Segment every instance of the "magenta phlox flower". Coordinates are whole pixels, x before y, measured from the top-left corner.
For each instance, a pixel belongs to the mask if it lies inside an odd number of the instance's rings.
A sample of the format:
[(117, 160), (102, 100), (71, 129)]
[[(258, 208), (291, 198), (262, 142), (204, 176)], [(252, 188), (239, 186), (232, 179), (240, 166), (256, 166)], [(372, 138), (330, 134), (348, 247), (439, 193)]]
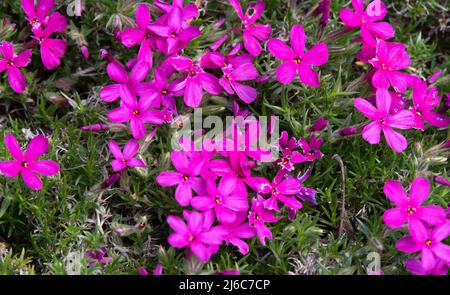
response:
[(124, 148), (123, 153), (121, 150), (117, 142), (112, 140), (108, 142), (109, 149), (115, 158), (112, 162), (112, 166), (114, 171), (120, 171), (125, 170), (127, 166), (130, 167), (135, 168), (137, 167), (146, 168), (147, 166), (143, 160), (137, 157), (134, 157), (137, 153), (139, 149), (139, 144), (136, 140), (132, 139), (127, 142)]
[(424, 81), (420, 81), (414, 85), (413, 90), (412, 99), (413, 103), (409, 110), (415, 115), (415, 128), (422, 130), (426, 129), (425, 128), (423, 121), (428, 123), (433, 126), (440, 128), (446, 128), (450, 123), (450, 117), (445, 116), (431, 111), (438, 106), (441, 100), (436, 87), (428, 88), (428, 84)]
[(203, 262), (209, 260), (214, 251), (211, 251), (211, 246), (219, 246), (223, 241), (223, 230), (217, 226), (212, 226), (214, 219), (214, 214), (210, 211), (204, 213), (183, 211), (184, 219), (188, 222), (184, 222), (180, 217), (174, 216), (169, 216), (167, 220), (169, 226), (175, 231), (168, 236), (168, 241), (171, 246), (178, 248), (183, 248), (187, 247), (193, 253)]
[(165, 171), (160, 173), (157, 177), (156, 181), (162, 186), (177, 186), (175, 193), (175, 198), (181, 206), (187, 206), (191, 203), (192, 195), (192, 189), (199, 193), (203, 192), (203, 184), (202, 180), (199, 176), (206, 162), (196, 158), (190, 158), (186, 152), (182, 151), (173, 151), (170, 155), (172, 163), (176, 170), (177, 171)]
[(184, 20), (183, 11), (181, 7), (177, 5), (173, 5), (171, 9), (168, 13), (167, 19), (167, 23), (165, 24), (157, 22), (147, 25), (147, 28), (155, 34), (163, 38), (157, 40), (158, 47), (164, 54), (168, 55), (172, 55), (177, 53), (181, 50), (192, 40), (199, 36), (201, 33), (198, 27), (191, 25), (183, 26)]
[(240, 253), (244, 255), (248, 254), (249, 250), (249, 244), (243, 239), (249, 239), (255, 236), (256, 234), (255, 228), (250, 226), (246, 220), (248, 215), (244, 212), (239, 212), (236, 219), (233, 223), (224, 225), (219, 225), (224, 228), (224, 239), (227, 244), (231, 244), (237, 247)]
[(414, 115), (409, 111), (404, 110), (392, 115), (389, 114), (392, 99), (387, 89), (378, 88), (376, 94), (376, 107), (366, 100), (359, 98), (355, 99), (354, 104), (355, 108), (359, 110), (362, 114), (373, 121), (364, 127), (362, 131), (362, 135), (365, 140), (371, 144), (379, 144), (381, 131), (385, 136), (388, 144), (395, 152), (401, 152), (405, 150), (407, 146), (407, 141), (405, 137), (399, 133), (393, 130), (393, 128), (404, 129), (409, 129), (414, 127), (415, 121)]
[(312, 47), (309, 51), (305, 52), (306, 36), (303, 28), (299, 23), (291, 28), (290, 38), (291, 48), (286, 43), (279, 39), (271, 39), (268, 43), (268, 48), (271, 54), (284, 62), (276, 69), (277, 80), (284, 84), (290, 84), (298, 73), (301, 82), (314, 87), (320, 86), (319, 77), (317, 73), (312, 68), (312, 66), (319, 66), (328, 62), (328, 49), (326, 43), (320, 43)]
[(249, 214), (249, 225), (254, 227), (259, 238), (261, 244), (265, 246), (265, 239), (266, 237), (272, 240), (272, 233), (265, 223), (272, 223), (276, 222), (280, 219), (274, 215), (274, 211), (269, 210), (264, 207), (264, 198), (259, 195), (257, 197), (252, 199), (252, 205), (251, 210)]
[(55, 12), (48, 18), (48, 22), (44, 30), (42, 26), (32, 29), (33, 34), (34, 34), (33, 38), (37, 41), (40, 46), (41, 59), (43, 63), (45, 68), (49, 70), (53, 69), (59, 66), (61, 62), (61, 58), (64, 56), (66, 49), (67, 45), (65, 40), (52, 38), (51, 37), (53, 33), (65, 31), (67, 27), (67, 20), (64, 16), (57, 12)]
[(0, 73), (6, 70), (7, 71), (8, 81), (12, 89), (17, 93), (23, 93), (26, 87), (26, 80), (24, 75), (19, 68), (27, 66), (30, 62), (32, 53), (30, 49), (24, 51), (19, 54), (15, 54), (14, 49), (14, 44), (3, 40), (0, 44)]
[(195, 108), (199, 106), (203, 96), (203, 90), (209, 93), (214, 95), (218, 95), (222, 92), (222, 88), (219, 82), (218, 78), (211, 74), (203, 71), (203, 70), (199, 65), (188, 58), (183, 56), (179, 56), (171, 59), (172, 64), (176, 70), (185, 74), (185, 78), (180, 82), (180, 87), (184, 88), (184, 101), (186, 106), (190, 107)]
[(120, 107), (113, 110), (108, 113), (109, 120), (115, 123), (129, 122), (132, 135), (136, 139), (140, 139), (146, 136), (147, 131), (145, 123), (160, 125), (164, 123), (164, 118), (162, 112), (159, 110), (149, 109), (151, 101), (147, 98), (141, 98), (139, 101), (127, 86), (122, 88), (123, 95)]
[(261, 0), (259, 0), (255, 3), (251, 3), (244, 14), (241, 6), (238, 0), (229, 0), (230, 5), (235, 9), (238, 15), (242, 22), (241, 29), (243, 33), (244, 46), (249, 53), (253, 56), (260, 56), (262, 49), (260, 41), (266, 41), (270, 38), (271, 29), (270, 25), (258, 24), (254, 24), (260, 17), (264, 11), (264, 2)]
[(43, 184), (41, 180), (37, 175), (38, 174), (46, 176), (51, 176), (57, 174), (61, 168), (56, 162), (49, 160), (38, 160), (38, 158), (48, 151), (49, 145), (47, 138), (42, 135), (37, 135), (31, 140), (25, 153), (23, 153), (16, 139), (10, 134), (6, 134), (4, 138), (4, 142), (8, 150), (12, 156), (14, 160), (4, 161), (0, 162), (0, 172), (7, 177), (17, 177), (20, 173), (27, 187), (33, 190), (39, 190), (42, 188)]
[(382, 88), (387, 89), (391, 86), (397, 91), (404, 93), (408, 87), (414, 85), (418, 78), (409, 74), (407, 74), (399, 71), (409, 67), (411, 63), (408, 53), (407, 53), (405, 45), (401, 43), (396, 43), (386, 42), (382, 40), (379, 40), (376, 46), (376, 56), (368, 62), (374, 67), (374, 73), (372, 79), (372, 85), (376, 88)]
[(435, 268), (441, 259), (446, 265), (450, 264), (450, 246), (443, 243), (443, 242), (450, 234), (450, 220), (447, 220), (445, 223), (430, 230), (422, 222), (418, 222), (415, 227), (410, 229), (410, 236), (405, 237), (397, 241), (396, 247), (400, 251), (407, 253), (421, 252), (421, 259), (423, 270), (429, 271)]
[[(131, 71), (128, 73), (126, 69), (119, 62), (112, 62), (108, 64), (107, 69), (108, 76), (116, 83), (103, 87), (99, 93), (100, 98), (106, 102), (112, 102), (118, 99), (119, 97), (123, 99), (130, 92), (138, 94), (144, 93), (149, 87), (143, 87), (142, 82), (147, 76), (151, 69), (150, 64), (143, 60), (139, 60), (132, 64)], [(151, 103), (149, 106), (155, 107), (155, 105)]]
[(300, 192), (301, 188), (301, 184), (299, 180), (293, 177), (287, 178), (285, 177), (287, 172), (286, 170), (280, 170), (271, 182), (264, 178), (260, 177), (253, 177), (247, 181), (248, 185), (259, 194), (268, 197), (264, 202), (264, 208), (278, 212), (280, 211), (278, 204), (278, 200), (284, 204), (289, 208), (296, 211), (302, 208), (302, 204), (297, 200), (295, 196)]
[(395, 31), (393, 27), (387, 22), (378, 22), (386, 16), (387, 10), (385, 4), (379, 0), (376, 0), (370, 3), (364, 12), (364, 0), (352, 0), (354, 11), (350, 10), (349, 8), (345, 8), (340, 11), (339, 16), (346, 26), (353, 28), (360, 28), (363, 41), (371, 46), (375, 46), (377, 39), (386, 40), (394, 37)]
[(422, 206), (422, 204), (428, 196), (430, 192), (430, 185), (428, 180), (422, 177), (416, 177), (413, 181), (410, 188), (408, 196), (399, 182), (392, 180), (387, 181), (384, 186), (384, 193), (392, 202), (398, 206), (397, 208), (388, 209), (383, 215), (383, 220), (389, 227), (394, 228), (400, 227), (407, 221), (409, 225), (410, 231), (413, 231), (413, 227), (416, 227), (418, 223), (425, 222), (431, 225), (442, 225), (446, 220), (446, 215), (444, 209), (439, 206), (434, 205)]
[(140, 46), (137, 57), (138, 60), (142, 60), (149, 64), (151, 68), (153, 64), (152, 47), (156, 45), (154, 45), (154, 40), (155, 34), (146, 27), (151, 24), (151, 13), (148, 5), (144, 4), (139, 4), (136, 9), (135, 17), (137, 26), (136, 28), (127, 28), (121, 32), (121, 42), (127, 47), (132, 47), (140, 44)]
[(235, 222), (237, 217), (238, 212), (246, 212), (249, 206), (246, 194), (236, 188), (234, 179), (227, 177), (222, 177), (217, 187), (215, 181), (207, 181), (207, 195), (194, 197), (191, 202), (193, 208), (201, 211), (214, 210), (216, 216), (219, 222), (223, 224), (230, 224)]

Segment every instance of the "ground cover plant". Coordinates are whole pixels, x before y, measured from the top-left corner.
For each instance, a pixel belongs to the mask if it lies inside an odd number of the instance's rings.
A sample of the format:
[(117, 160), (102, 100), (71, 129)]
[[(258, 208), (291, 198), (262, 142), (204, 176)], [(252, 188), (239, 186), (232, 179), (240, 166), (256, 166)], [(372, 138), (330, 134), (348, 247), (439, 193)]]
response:
[(448, 197), (450, 181), (448, 175), (450, 86), (448, 33), (449, 29), (448, 1), (366, 1), (360, 0), (256, 1), (83, 1), (24, 0), (1, 2), (0, 12), (0, 274), (304, 274), (447, 274), (450, 262)]

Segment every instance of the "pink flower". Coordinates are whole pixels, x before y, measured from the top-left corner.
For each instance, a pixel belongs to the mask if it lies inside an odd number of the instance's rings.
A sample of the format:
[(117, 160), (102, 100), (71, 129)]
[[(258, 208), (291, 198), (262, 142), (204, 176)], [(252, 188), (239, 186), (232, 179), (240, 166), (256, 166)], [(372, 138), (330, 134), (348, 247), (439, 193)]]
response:
[(57, 174), (61, 168), (56, 162), (49, 160), (36, 160), (45, 153), (46, 153), (49, 147), (48, 140), (42, 135), (35, 136), (30, 142), (28, 148), (24, 154), (14, 136), (8, 133), (4, 138), (4, 142), (14, 160), (0, 162), (0, 171), (7, 177), (15, 177), (21, 174), (26, 185), (33, 190), (40, 190), (43, 185), (41, 179), (35, 174), (40, 174), (46, 176), (51, 176)]
[(395, 31), (389, 23), (385, 22), (377, 22), (385, 17), (387, 10), (383, 2), (376, 0), (370, 3), (364, 12), (364, 0), (352, 0), (352, 4), (355, 10), (354, 12), (348, 8), (342, 9), (339, 14), (340, 19), (344, 22), (346, 26), (353, 28), (361, 28), (361, 34), (363, 41), (371, 46), (375, 46), (377, 39), (385, 40), (394, 37)]
[(110, 111), (107, 115), (110, 121), (117, 123), (129, 122), (132, 135), (136, 139), (142, 139), (147, 133), (145, 123), (156, 124), (160, 125), (164, 122), (164, 118), (161, 112), (162, 111), (149, 109), (150, 103), (150, 99), (142, 98), (138, 101), (135, 95), (126, 87), (122, 87), (123, 95), (120, 107)]
[[(133, 66), (129, 74), (126, 70), (120, 63), (115, 61), (108, 64), (107, 69), (108, 76), (114, 81), (118, 84), (112, 84), (104, 87), (100, 90), (99, 94), (100, 98), (106, 102), (112, 102), (116, 100), (120, 97), (123, 99), (130, 91), (133, 93), (146, 91), (146, 88), (142, 86), (141, 82), (146, 78), (151, 69), (150, 64), (143, 60), (138, 60)], [(148, 106), (152, 106), (151, 104)]]
[(178, 71), (186, 74), (186, 76), (180, 84), (184, 86), (184, 101), (186, 106), (190, 107), (195, 108), (199, 106), (203, 96), (202, 89), (213, 95), (219, 95), (222, 91), (222, 87), (220, 86), (218, 78), (213, 75), (209, 73), (204, 72), (203, 69), (187, 57), (179, 56), (171, 59), (174, 68)]
[(139, 48), (137, 59), (142, 60), (149, 64), (150, 68), (151, 68), (153, 64), (153, 60), (151, 48), (152, 39), (154, 38), (154, 34), (146, 27), (151, 24), (151, 13), (148, 5), (144, 4), (139, 4), (136, 9), (136, 13), (135, 18), (136, 18), (137, 28), (126, 28), (120, 35), (121, 40), (124, 45), (129, 48), (134, 46), (140, 44), (140, 50)]
[(135, 140), (132, 139), (127, 142), (124, 148), (123, 154), (117, 142), (112, 140), (107, 143), (111, 152), (116, 159), (112, 161), (112, 166), (114, 171), (120, 171), (125, 170), (127, 166), (132, 168), (139, 167), (146, 168), (147, 166), (142, 159), (134, 157), (139, 149), (139, 143)]
[(173, 111), (176, 111), (176, 106), (174, 96), (178, 96), (183, 93), (183, 89), (179, 87), (180, 85), (180, 81), (176, 80), (170, 83), (168, 81), (169, 75), (165, 69), (161, 67), (157, 67), (154, 72), (154, 80), (147, 85), (149, 86), (140, 95), (152, 101), (151, 104), (152, 107), (160, 107), (161, 103), (166, 108)]
[(144, 267), (140, 267), (138, 271), (138, 275), (142, 276), (146, 276), (149, 275), (149, 274), (146, 268)]
[(26, 67), (31, 60), (31, 50), (29, 49), (17, 55), (14, 52), (14, 45), (11, 43), (6, 41), (2, 41), (0, 45), (0, 73), (6, 70), (8, 75), (8, 81), (13, 90), (17, 93), (21, 93), (25, 90), (26, 86), (26, 80), (23, 74), (19, 69), (21, 67)]
[(171, 158), (172, 164), (178, 172), (169, 171), (161, 172), (158, 176), (156, 180), (161, 186), (172, 186), (177, 185), (175, 194), (175, 198), (181, 206), (187, 206), (190, 204), (192, 197), (192, 188), (198, 193), (201, 192), (203, 184), (201, 178), (198, 177), (205, 163), (202, 159), (196, 158), (189, 158), (187, 152), (181, 151), (173, 151), (170, 156)]
[(376, 57), (368, 61), (374, 66), (374, 73), (372, 79), (372, 85), (376, 88), (381, 88), (388, 89), (390, 85), (399, 92), (405, 92), (409, 85), (410, 87), (418, 79), (414, 76), (398, 71), (407, 68), (412, 65), (404, 44), (400, 43), (391, 43), (379, 40), (376, 46)]
[(80, 50), (82, 54), (85, 59), (85, 60), (89, 60), (90, 55), (89, 50), (87, 46), (84, 45), (80, 47)]
[(256, 68), (251, 64), (247, 63), (242, 65), (237, 68), (233, 69), (227, 68), (222, 68), (224, 75), (219, 81), (220, 84), (225, 90), (229, 95), (236, 93), (241, 100), (248, 104), (253, 102), (257, 96), (257, 90), (252, 87), (238, 83), (238, 81), (244, 81), (253, 80), (258, 77), (258, 72)]
[(316, 120), (312, 126), (311, 126), (309, 130), (312, 132), (317, 132), (321, 131), (327, 127), (329, 123), (330, 122), (326, 119), (322, 117), (320, 117), (317, 121)]
[(429, 194), (430, 192), (430, 186), (428, 180), (422, 177), (416, 177), (411, 185), (408, 197), (405, 191), (399, 182), (392, 180), (387, 181), (384, 186), (384, 192), (387, 197), (399, 207), (397, 208), (393, 208), (385, 211), (383, 215), (383, 220), (389, 227), (394, 228), (400, 227), (406, 222), (408, 222), (411, 233), (417, 225), (417, 223), (426, 222), (432, 225), (442, 225), (446, 220), (446, 216), (445, 212), (441, 207), (433, 205), (427, 206), (421, 206)]
[(443, 260), (439, 260), (436, 264), (436, 266), (430, 269), (426, 269), (424, 268), (421, 260), (417, 259), (408, 259), (405, 264), (407, 270), (411, 273), (417, 275), (447, 275), (449, 267)]
[(253, 57), (250, 55), (245, 53), (238, 55), (237, 54), (240, 50), (240, 46), (236, 46), (225, 56), (219, 52), (212, 52), (204, 54), (200, 59), (200, 66), (205, 68), (212, 69), (236, 69), (244, 65), (248, 64), (252, 65), (253, 61)]
[(323, 139), (321, 138), (316, 138), (315, 134), (312, 134), (309, 143), (306, 139), (302, 138), (298, 140), (298, 143), (303, 152), (303, 155), (300, 154), (296, 152), (294, 152), (292, 156), (293, 160), (294, 161), (299, 162), (303, 162), (299, 160), (302, 158), (307, 161), (312, 162), (316, 159), (320, 159), (324, 156), (322, 152), (320, 150), (321, 146), (323, 143)]
[(297, 149), (299, 146), (299, 144), (297, 140), (293, 137), (289, 138), (289, 136), (287, 132), (286, 131), (282, 131), (279, 140), (279, 147), (283, 155), (283, 156), (287, 156), (291, 155), (293, 151)]
[(147, 28), (155, 34), (163, 38), (165, 42), (162, 46), (160, 44), (159, 48), (164, 54), (168, 55), (172, 55), (185, 48), (188, 43), (192, 40), (201, 35), (201, 33), (198, 27), (191, 25), (183, 26), (184, 19), (183, 18), (183, 11), (181, 7), (175, 4), (170, 11), (167, 16), (167, 24), (154, 23), (147, 26)]
[(42, 26), (32, 29), (34, 35), (33, 37), (40, 45), (41, 58), (45, 68), (49, 70), (53, 69), (59, 66), (61, 62), (61, 58), (64, 56), (66, 49), (66, 41), (64, 40), (51, 38), (51, 35), (56, 32), (60, 32), (65, 30), (67, 26), (67, 18), (57, 12), (56, 12), (49, 16), (48, 22), (44, 30)]
[(38, 28), (42, 26), (47, 26), (48, 20), (48, 15), (54, 7), (54, 0), (42, 0), (38, 1), (37, 7), (35, 7), (35, 0), (21, 0), (22, 7), (26, 14), (28, 20), (30, 24), (34, 28)]
[(278, 67), (276, 72), (278, 81), (284, 84), (290, 84), (298, 73), (301, 82), (314, 87), (320, 86), (319, 77), (317, 73), (312, 68), (312, 66), (319, 66), (328, 62), (328, 49), (325, 43), (320, 43), (311, 48), (308, 52), (305, 52), (305, 48), (306, 38), (302, 25), (298, 24), (292, 27), (290, 35), (290, 39), (292, 48), (288, 46), (284, 42), (279, 39), (271, 39), (268, 43), (268, 48), (271, 54), (284, 62)]
[(232, 178), (222, 177), (217, 187), (216, 188), (215, 181), (207, 181), (207, 195), (194, 197), (191, 202), (193, 208), (201, 211), (205, 211), (213, 209), (219, 222), (225, 224), (229, 224), (235, 222), (237, 217), (237, 212), (244, 212), (248, 210), (248, 203), (246, 194), (242, 194), (239, 190), (236, 189), (235, 182)]
[(186, 211), (182, 211), (187, 224), (180, 218), (176, 216), (170, 216), (167, 218), (167, 222), (174, 231), (174, 233), (169, 234), (168, 241), (171, 246), (178, 248), (183, 248), (188, 247), (202, 262), (206, 262), (212, 256), (211, 246), (218, 246), (223, 242), (222, 231), (217, 226), (213, 227), (212, 226), (214, 219), (214, 215), (210, 212), (201, 213), (193, 211), (192, 212)]
[(270, 25), (254, 24), (260, 17), (264, 11), (264, 2), (261, 0), (259, 0), (255, 3), (251, 3), (248, 7), (244, 16), (242, 8), (238, 0), (229, 0), (230, 5), (233, 6), (242, 22), (241, 28), (243, 32), (244, 46), (249, 53), (253, 56), (259, 56), (262, 50), (261, 46), (258, 40), (267, 41), (270, 36), (271, 30)]
[(296, 211), (302, 208), (302, 204), (294, 196), (299, 193), (301, 189), (301, 183), (295, 178), (285, 178), (287, 171), (285, 170), (280, 170), (276, 175), (272, 182), (270, 182), (264, 178), (259, 177), (255, 177), (251, 178), (248, 182), (249, 186), (253, 188), (256, 192), (262, 195), (269, 195), (269, 198), (263, 202), (264, 208), (275, 211), (279, 212), (278, 201), (282, 202), (284, 204), (289, 208)]
[(414, 104), (410, 107), (410, 111), (414, 114), (415, 118), (415, 128), (422, 130), (426, 129), (422, 120), (426, 121), (431, 125), (439, 128), (443, 128), (447, 127), (450, 123), (450, 118), (433, 112), (431, 111), (441, 102), (441, 98), (438, 94), (436, 87), (433, 87), (427, 90), (427, 82), (421, 81), (414, 85), (412, 99)]
[(346, 127), (342, 129), (339, 133), (340, 135), (344, 137), (346, 136), (350, 136), (356, 134), (358, 131), (359, 130), (355, 127)]
[[(107, 257), (106, 254), (106, 247), (102, 247), (98, 250), (100, 251), (87, 251), (84, 256), (92, 259), (96, 261), (102, 266), (103, 266), (112, 262), (112, 257)], [(87, 265), (89, 267), (95, 266), (93, 261), (89, 261)]]
[(450, 247), (442, 242), (450, 235), (450, 220), (431, 230), (427, 229), (423, 223), (419, 222), (410, 232), (411, 235), (398, 240), (396, 246), (398, 250), (407, 253), (412, 253), (421, 251), (421, 255), (422, 267), (427, 271), (431, 270), (436, 267), (441, 259), (446, 264), (450, 264)]
[(155, 276), (160, 275), (162, 275), (163, 271), (163, 266), (162, 264), (158, 264), (155, 268), (153, 272), (154, 277)]
[(450, 180), (440, 176), (436, 176), (434, 179), (435, 182), (441, 184), (441, 185), (450, 186)]
[(389, 115), (389, 111), (391, 103), (391, 97), (389, 93), (386, 89), (378, 88), (376, 95), (376, 107), (364, 99), (359, 98), (355, 99), (354, 104), (355, 108), (359, 110), (362, 114), (373, 121), (364, 127), (362, 131), (362, 135), (365, 140), (371, 144), (379, 144), (381, 131), (383, 131), (389, 146), (396, 152), (401, 152), (405, 150), (407, 146), (407, 141), (405, 137), (393, 130), (393, 128), (406, 129), (411, 129), (414, 125), (414, 115), (409, 111), (401, 111), (394, 115)]
[(438, 79), (442, 73), (444, 71), (441, 69), (439, 69), (433, 73), (428, 79), (428, 82), (431, 83), (435, 83)]
[(234, 245), (238, 248), (240, 253), (244, 255), (248, 254), (249, 250), (249, 245), (242, 239), (248, 239), (254, 237), (256, 233), (255, 229), (246, 222), (247, 216), (244, 212), (238, 212), (236, 220), (232, 224), (222, 225), (225, 233), (223, 237), (226, 243)]
[(255, 228), (261, 244), (265, 246), (265, 238), (267, 237), (272, 241), (272, 233), (269, 228), (265, 224), (265, 222), (271, 223), (276, 222), (280, 219), (274, 216), (274, 212), (270, 210), (265, 209), (264, 204), (264, 200), (259, 194), (257, 197), (252, 199), (252, 208), (249, 214), (249, 224)]

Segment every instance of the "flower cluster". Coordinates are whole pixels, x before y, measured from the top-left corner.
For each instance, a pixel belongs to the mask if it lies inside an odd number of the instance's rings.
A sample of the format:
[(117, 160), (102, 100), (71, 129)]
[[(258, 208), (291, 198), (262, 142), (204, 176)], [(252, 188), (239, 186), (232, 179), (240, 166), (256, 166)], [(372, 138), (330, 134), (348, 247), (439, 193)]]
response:
[[(414, 129), (425, 130), (424, 121), (439, 128), (446, 128), (450, 123), (450, 118), (433, 111), (440, 102), (441, 98), (438, 93), (436, 87), (429, 87), (427, 82), (414, 75), (402, 72), (412, 64), (404, 44), (385, 41), (395, 37), (395, 30), (388, 22), (379, 22), (386, 16), (387, 12), (385, 4), (379, 0), (369, 3), (364, 11), (364, 0), (352, 0), (353, 10), (345, 8), (340, 11), (339, 17), (349, 29), (359, 30), (361, 37), (355, 40), (362, 43), (361, 50), (357, 57), (362, 62), (369, 63), (372, 67), (367, 76), (376, 94), (376, 106), (367, 100), (359, 98), (355, 99), (354, 104), (355, 108), (372, 121), (363, 128), (362, 133), (363, 138), (371, 144), (379, 144), (381, 131), (383, 133), (389, 146), (396, 152), (403, 152), (407, 147), (407, 139), (392, 128), (403, 129)], [(412, 87), (412, 104), (406, 98), (406, 91)], [(395, 91), (390, 93), (391, 88)]]
[[(67, 18), (58, 12), (51, 13), (55, 5), (54, 0), (40, 0), (36, 6), (34, 0), (22, 0), (21, 3), (31, 27), (33, 41), (29, 46), (39, 45), (41, 57), (44, 67), (50, 70), (55, 68), (60, 65), (61, 59), (64, 55), (66, 50), (66, 40), (51, 38), (54, 33), (65, 31), (67, 26)], [(30, 63), (31, 59), (32, 50), (28, 49), (18, 54), (15, 53), (14, 44), (3, 40), (0, 44), (0, 72), (7, 71), (8, 81), (12, 89), (17, 93), (23, 93), (26, 88), (26, 78), (18, 68), (25, 67)]]
[(411, 184), (408, 195), (398, 181), (388, 180), (384, 186), (384, 193), (397, 207), (385, 211), (383, 215), (383, 220), (390, 228), (398, 228), (407, 223), (410, 235), (397, 241), (397, 249), (406, 253), (411, 253), (420, 252), (422, 259), (411, 258), (406, 261), (406, 269), (412, 273), (422, 275), (428, 275), (432, 274), (443, 275), (447, 274), (450, 261), (450, 247), (443, 242), (450, 234), (450, 219), (448, 219), (446, 213), (442, 207), (434, 205), (422, 205), (425, 201), (430, 193), (430, 185), (428, 180), (422, 177), (416, 177)]
[[(279, 169), (274, 178), (270, 180), (256, 175), (258, 164), (266, 157), (273, 157), (267, 149), (252, 149), (249, 129), (234, 123), (224, 133), (224, 140), (220, 142), (205, 141), (201, 149), (196, 150), (192, 142), (182, 140), (180, 150), (171, 152), (170, 156), (172, 164), (176, 170), (161, 172), (156, 179), (161, 186), (176, 186), (175, 198), (180, 206), (192, 208), (183, 212), (184, 220), (177, 216), (168, 216), (168, 224), (174, 231), (169, 237), (169, 243), (176, 248), (187, 248), (189, 253), (193, 253), (202, 261), (207, 261), (219, 248), (223, 243), (235, 245), (242, 254), (249, 253), (249, 246), (245, 240), (257, 235), (262, 245), (266, 244), (266, 238), (272, 239), (272, 234), (267, 224), (280, 221), (282, 212), (288, 212), (291, 217), (302, 208), (302, 201), (306, 200), (315, 205), (315, 190), (303, 186), (303, 182), (309, 177), (310, 170), (304, 175), (294, 175), (295, 164), (311, 162), (323, 156), (319, 149), (321, 142), (313, 133), (310, 144), (305, 139), (298, 140), (291, 138), (284, 132), (277, 148), (282, 159), (272, 164)], [(246, 126), (259, 123), (253, 118), (249, 118), (242, 124)], [(232, 134), (243, 134), (245, 139), (234, 136)], [(241, 149), (234, 149), (237, 145)], [(301, 147), (302, 151), (297, 150)]]

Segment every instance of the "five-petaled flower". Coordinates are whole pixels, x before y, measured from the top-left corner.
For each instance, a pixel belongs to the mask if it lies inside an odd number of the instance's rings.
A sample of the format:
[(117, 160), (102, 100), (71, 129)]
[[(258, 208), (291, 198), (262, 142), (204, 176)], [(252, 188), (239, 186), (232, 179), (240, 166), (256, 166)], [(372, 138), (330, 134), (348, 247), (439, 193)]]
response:
[(320, 86), (319, 77), (317, 73), (312, 68), (312, 66), (319, 66), (328, 62), (328, 49), (325, 43), (320, 43), (311, 48), (309, 51), (305, 52), (306, 36), (303, 28), (300, 24), (296, 24), (291, 28), (290, 41), (292, 48), (279, 39), (271, 39), (268, 43), (268, 48), (271, 54), (284, 62), (277, 69), (276, 73), (278, 81), (284, 84), (290, 84), (298, 73), (301, 82), (314, 87)]
[(39, 190), (42, 188), (43, 184), (41, 180), (36, 174), (47, 176), (51, 176), (57, 174), (61, 168), (56, 162), (49, 160), (38, 160), (38, 158), (48, 151), (49, 146), (47, 138), (42, 135), (37, 135), (31, 140), (25, 153), (23, 153), (18, 142), (11, 133), (4, 136), (4, 142), (6, 146), (13, 158), (13, 160), (0, 162), (0, 171), (7, 177), (15, 177), (21, 174), (26, 185), (33, 190)]
[(384, 192), (387, 197), (399, 207), (397, 208), (393, 208), (384, 212), (383, 216), (383, 220), (389, 227), (396, 228), (402, 226), (407, 220), (411, 232), (414, 231), (414, 227), (418, 226), (417, 224), (423, 221), (433, 225), (442, 225), (446, 220), (446, 215), (444, 209), (437, 205), (422, 206), (422, 204), (430, 193), (430, 185), (428, 180), (422, 177), (418, 177), (412, 182), (408, 197), (404, 189), (398, 181), (390, 180), (387, 181), (384, 186)]
[(26, 80), (23, 74), (19, 69), (21, 67), (26, 67), (31, 60), (31, 49), (26, 50), (19, 54), (14, 54), (14, 45), (11, 43), (6, 41), (2, 41), (0, 45), (0, 73), (6, 70), (8, 75), (8, 81), (12, 89), (17, 93), (21, 93), (25, 90), (26, 86)]
[(407, 146), (407, 141), (404, 136), (393, 130), (393, 128), (404, 129), (408, 129), (413, 128), (415, 123), (414, 116), (410, 111), (403, 110), (393, 115), (389, 114), (391, 103), (391, 97), (387, 89), (379, 88), (376, 94), (376, 107), (366, 100), (359, 98), (355, 99), (354, 104), (355, 108), (359, 110), (362, 114), (373, 121), (364, 127), (362, 131), (362, 135), (365, 140), (371, 144), (379, 144), (381, 131), (384, 133), (388, 144), (395, 152), (401, 152), (405, 150)]
[(148, 167), (143, 160), (133, 156), (135, 156), (139, 149), (139, 144), (136, 140), (132, 139), (126, 143), (123, 152), (121, 150), (117, 142), (112, 140), (108, 142), (109, 149), (115, 158), (111, 163), (114, 171), (120, 171), (125, 170), (127, 166), (135, 168), (135, 167), (139, 167), (143, 168)]

